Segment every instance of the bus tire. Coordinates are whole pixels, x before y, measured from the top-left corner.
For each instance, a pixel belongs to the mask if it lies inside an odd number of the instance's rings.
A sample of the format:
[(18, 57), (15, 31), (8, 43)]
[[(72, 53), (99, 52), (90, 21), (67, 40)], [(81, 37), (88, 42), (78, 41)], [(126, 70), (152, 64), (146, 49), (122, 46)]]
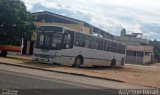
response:
[(6, 52), (8, 51), (1, 51), (0, 56), (5, 57), (6, 57), (8, 53)]
[(78, 68), (78, 66), (79, 68), (81, 64), (82, 66), (83, 62), (83, 57), (81, 56), (77, 56), (74, 62), (73, 66)]
[(111, 67), (116, 67), (116, 59), (112, 59), (111, 63)]

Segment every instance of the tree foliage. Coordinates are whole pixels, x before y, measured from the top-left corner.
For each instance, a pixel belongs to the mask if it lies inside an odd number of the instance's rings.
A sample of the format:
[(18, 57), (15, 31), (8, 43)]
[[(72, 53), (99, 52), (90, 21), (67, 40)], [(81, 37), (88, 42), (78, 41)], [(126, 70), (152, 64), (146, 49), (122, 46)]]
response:
[(150, 41), (150, 45), (154, 46), (154, 54), (156, 58), (160, 58), (160, 41), (157, 41), (156, 39), (152, 41)]
[(19, 39), (23, 38), (27, 40), (31, 38), (32, 32), (35, 28), (34, 24), (32, 22), (32, 18), (31, 13), (29, 13), (26, 9), (25, 5), (24, 4), (21, 0), (0, 0), (0, 44), (11, 44), (13, 45), (17, 43), (17, 40), (21, 40)]

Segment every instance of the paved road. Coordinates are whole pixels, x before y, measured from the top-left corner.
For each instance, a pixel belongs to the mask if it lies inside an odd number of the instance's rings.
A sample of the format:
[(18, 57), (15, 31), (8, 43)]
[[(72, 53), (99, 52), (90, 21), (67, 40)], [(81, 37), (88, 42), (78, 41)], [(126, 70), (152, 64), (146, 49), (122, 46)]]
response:
[(56, 79), (53, 78), (53, 79), (46, 80), (41, 78), (41, 79), (37, 76), (28, 75), (13, 73), (14, 72), (0, 70), (0, 88), (11, 88), (22, 89), (20, 88), (27, 89), (85, 89), (85, 87), (78, 86), (69, 84), (67, 84), (60, 82)]
[[(71, 84), (67, 84), (62, 82), (60, 82), (56, 79), (52, 79), (52, 81), (48, 80), (40, 79), (36, 76), (38, 78), (31, 78), (34, 76), (27, 76), (23, 74), (18, 74), (8, 71), (0, 70), (0, 88), (6, 90), (4, 91), (8, 91), (5, 89), (8, 88), (12, 90), (18, 91), (18, 94), (21, 95), (52, 95), (56, 94), (55, 95), (59, 94), (60, 95), (72, 95), (74, 93), (78, 93), (73, 95), (89, 94), (96, 95), (98, 95), (95, 93), (99, 93), (100, 95), (111, 94), (111, 95), (115, 93), (114, 92), (102, 90), (93, 90), (91, 86), (90, 88), (92, 89), (87, 88), (90, 86), (87, 87), (83, 86), (79, 86)], [(16, 90), (18, 89), (24, 89), (22, 90)]]
[[(58, 92), (58, 95), (61, 95), (62, 92), (69, 95), (74, 93), (74, 95), (78, 94), (79, 95), (84, 94), (85, 93), (86, 95), (90, 94), (95, 95), (99, 92), (100, 94), (109, 95), (109, 94), (113, 95), (116, 93), (112, 90), (106, 90), (109, 89), (116, 88), (114, 89), (131, 88), (135, 89), (140, 88), (144, 88), (144, 87), (133, 85), (128, 84), (124, 83), (120, 83), (111, 81), (104, 80), (91, 78), (79, 76), (70, 75), (66, 74), (62, 74), (53, 72), (46, 71), (33, 69), (21, 67), (14, 66), (8, 65), (0, 64), (0, 89), (10, 88), (17, 89), (25, 89), (25, 90), (19, 92), (26, 92), (24, 93), (18, 95), (29, 95), (27, 94), (25, 93), (31, 92), (34, 94), (32, 95), (43, 95), (47, 93), (53, 93), (53, 91), (57, 94)], [(26, 89), (32, 89), (31, 90), (27, 90), (27, 92)], [(30, 95), (31, 95), (30, 93), (29, 94)]]
[[(5, 91), (7, 91), (6, 88), (10, 89), (14, 90), (13, 89), (18, 91), (18, 95), (58, 95), (56, 94), (61, 95), (80, 95), (84, 94), (89, 95), (87, 94), (97, 95), (99, 92), (99, 95), (114, 94), (116, 93), (112, 91), (108, 91), (104, 90), (104, 87), (89, 85), (87, 84), (77, 83), (61, 79), (45, 77), (42, 75), (43, 76), (35, 75), (25, 74), (26, 70), (30, 70), (27, 72), (38, 73), (26, 68), (19, 67), (4, 65), (0, 65), (0, 89), (2, 89)], [(40, 72), (46, 72), (44, 71), (36, 70), (34, 71), (39, 71), (39, 74), (44, 74)], [(14, 69), (14, 71), (22, 71), (20, 72), (15, 72), (11, 71)], [(21, 89), (22, 90), (17, 90), (17, 89)], [(0, 95), (1, 95), (2, 92), (0, 92)], [(23, 69), (25, 70), (20, 70)], [(57, 75), (58, 77), (58, 74)]]

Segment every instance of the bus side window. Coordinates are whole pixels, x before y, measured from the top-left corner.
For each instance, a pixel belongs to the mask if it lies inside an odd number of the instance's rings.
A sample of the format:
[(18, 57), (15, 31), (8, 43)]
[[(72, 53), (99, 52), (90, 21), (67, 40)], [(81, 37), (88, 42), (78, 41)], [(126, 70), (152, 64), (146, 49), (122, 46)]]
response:
[(74, 38), (73, 33), (72, 31), (66, 30), (64, 35), (63, 42), (63, 47), (64, 49), (73, 48), (73, 42)]
[(111, 43), (112, 42), (108, 41), (107, 46), (107, 51), (111, 51)]
[(124, 45), (122, 45), (122, 53), (125, 54), (125, 52), (126, 46)]
[(116, 51), (117, 53), (121, 53), (121, 44), (118, 44), (117, 42), (117, 47)]
[(86, 36), (85, 45), (85, 47), (90, 48), (91, 48), (91, 37), (90, 36)]
[(95, 47), (95, 38), (93, 37), (91, 37), (90, 46), (91, 49), (94, 49)]
[(86, 36), (84, 34), (76, 33), (75, 40), (75, 44), (76, 46), (85, 47), (85, 38)]
[(44, 42), (44, 36), (45, 35), (41, 34), (39, 40), (39, 45), (42, 46)]
[(71, 38), (70, 34), (64, 34), (64, 35), (63, 48), (69, 48), (70, 42), (71, 42)]
[(120, 53), (124, 54), (123, 53), (123, 45), (121, 43)]
[(52, 38), (52, 41), (51, 48), (57, 49), (61, 49), (62, 36), (63, 35), (59, 33), (55, 33)]
[(103, 40), (101, 39), (99, 39), (98, 45), (98, 49), (101, 50), (103, 50), (104, 46), (103, 48), (104, 44), (103, 46)]
[(98, 49), (99, 44), (99, 40), (100, 39), (96, 38), (95, 43), (95, 49)]
[(108, 41), (104, 41), (104, 51), (107, 51), (108, 46), (107, 48), (108, 44)]
[(112, 52), (116, 52), (117, 50), (117, 43), (114, 42), (113, 41), (111, 46), (113, 47), (111, 48)]

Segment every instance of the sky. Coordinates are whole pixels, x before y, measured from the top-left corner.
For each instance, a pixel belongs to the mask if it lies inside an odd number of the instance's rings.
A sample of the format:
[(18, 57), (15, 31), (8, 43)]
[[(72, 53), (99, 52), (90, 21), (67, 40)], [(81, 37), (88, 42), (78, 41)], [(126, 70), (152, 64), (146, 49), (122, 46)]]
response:
[(143, 37), (145, 38), (154, 40), (155, 39), (160, 40), (160, 0), (31, 0), (23, 0), (26, 6), (27, 6), (27, 10), (33, 13), (34, 12), (47, 11), (70, 17), (87, 22), (88, 23), (114, 35), (120, 35), (120, 31), (124, 28), (125, 28), (127, 33), (129, 34), (134, 33), (143, 33)]

